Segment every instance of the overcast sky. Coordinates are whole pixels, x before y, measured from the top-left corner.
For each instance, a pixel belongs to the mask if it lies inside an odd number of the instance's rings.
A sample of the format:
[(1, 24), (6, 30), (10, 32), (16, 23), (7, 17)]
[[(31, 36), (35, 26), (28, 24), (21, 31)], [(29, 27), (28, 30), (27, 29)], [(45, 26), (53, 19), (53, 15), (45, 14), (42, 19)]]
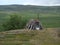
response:
[(52, 6), (59, 5), (60, 7), (60, 0), (0, 0), (0, 5), (8, 5), (13, 4), (17, 4), (30, 5), (39, 5), (48, 6)]

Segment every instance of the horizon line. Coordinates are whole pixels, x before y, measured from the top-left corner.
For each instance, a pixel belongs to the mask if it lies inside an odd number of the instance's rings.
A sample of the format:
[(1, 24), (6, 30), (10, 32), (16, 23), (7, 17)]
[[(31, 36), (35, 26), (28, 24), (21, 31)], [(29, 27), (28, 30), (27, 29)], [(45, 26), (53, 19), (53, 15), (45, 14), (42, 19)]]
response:
[(60, 4), (52, 5), (40, 5), (28, 4), (0, 4), (1, 5), (25, 5), (36, 6), (60, 6)]

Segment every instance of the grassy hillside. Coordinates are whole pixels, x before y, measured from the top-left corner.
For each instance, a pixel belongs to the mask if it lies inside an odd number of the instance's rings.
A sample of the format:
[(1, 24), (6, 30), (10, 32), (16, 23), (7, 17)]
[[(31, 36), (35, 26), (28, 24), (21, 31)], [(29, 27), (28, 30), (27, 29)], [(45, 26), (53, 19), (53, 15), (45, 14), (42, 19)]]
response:
[[(49, 27), (47, 28), (52, 27), (50, 28), (56, 27), (60, 27), (60, 14), (52, 13), (39, 13), (39, 18), (44, 28), (45, 27)], [(36, 13), (26, 12), (19, 12), (21, 13), (17, 12), (15, 13), (19, 16), (22, 16), (22, 18), (28, 20), (28, 21), (33, 18), (37, 19), (35, 18), (37, 18), (37, 14)], [(15, 14), (13, 13), (0, 13), (0, 24), (3, 23), (8, 20), (10, 15)]]
[(30, 11), (35, 12), (39, 11), (44, 12), (57, 12), (55, 11), (59, 12), (60, 10), (60, 6), (40, 6), (28, 5), (0, 5), (0, 11)]
[(38, 31), (40, 30), (34, 30), (36, 31), (30, 30), (24, 30), (26, 29), (22, 30), (24, 29), (18, 30), (14, 30), (2, 32), (0, 32), (0, 45), (60, 45), (60, 37), (58, 37), (58, 33), (57, 30), (60, 30), (60, 28), (49, 28), (46, 30), (47, 29), (42, 30)]
[[(9, 21), (9, 16), (15, 14), (19, 16), (22, 16), (22, 18), (28, 20), (28, 21), (33, 18), (36, 19), (38, 14), (39, 14), (39, 19), (41, 22), (44, 28), (49, 28), (60, 27), (60, 6), (40, 6), (26, 5), (0, 5), (0, 24), (1, 25), (7, 21), (8, 19)], [(0, 30), (2, 27), (0, 26)]]
[[(60, 6), (40, 6), (26, 5), (0, 5), (0, 31), (4, 31), (2, 32), (0, 32), (0, 45), (60, 45)], [(14, 15), (15, 14), (22, 17), (24, 23), (24, 19), (26, 23), (27, 22), (31, 19), (34, 18), (32, 19), (36, 19), (38, 16), (39, 14), (39, 20), (41, 21), (42, 25), (44, 28), (43, 30), (33, 30), (35, 31), (31, 30), (23, 29), (14, 30), (6, 31), (1, 29), (3, 29), (2, 24), (6, 22), (7, 21), (9, 21), (10, 17), (10, 15)]]

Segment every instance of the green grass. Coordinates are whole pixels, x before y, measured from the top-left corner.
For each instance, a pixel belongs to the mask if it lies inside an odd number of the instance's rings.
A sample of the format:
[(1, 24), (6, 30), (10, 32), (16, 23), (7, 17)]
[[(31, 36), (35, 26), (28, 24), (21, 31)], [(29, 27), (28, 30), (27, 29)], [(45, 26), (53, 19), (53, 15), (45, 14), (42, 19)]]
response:
[(40, 18), (43, 26), (47, 28), (59, 27), (60, 27), (60, 17), (42, 17)]
[[(43, 26), (43, 27), (48, 28), (60, 27), (60, 13), (40, 13), (39, 16), (39, 18)], [(22, 16), (22, 18), (28, 20), (33, 18), (36, 19), (37, 17), (37, 13), (29, 12), (25, 11), (27, 12), (11, 12), (7, 13), (9, 12), (3, 13), (5, 12), (0, 12), (0, 24), (3, 23), (9, 19), (9, 15), (11, 15), (15, 13), (16, 14), (20, 16)]]
[[(22, 21), (24, 21), (22, 23), (24, 24), (20, 27), (25, 27), (26, 24), (24, 23), (26, 23), (31, 19), (36, 19), (37, 17), (37, 13), (29, 12), (30, 11), (26, 12), (28, 11), (24, 12), (26, 11), (22, 12), (0, 12), (0, 31), (5, 31), (3, 27), (1, 25), (7, 21), (9, 21), (10, 16), (9, 18), (9, 16), (15, 14), (22, 17)], [(43, 27), (46, 28), (56, 28), (60, 27), (60, 13), (40, 13), (39, 15), (39, 19), (42, 24)]]

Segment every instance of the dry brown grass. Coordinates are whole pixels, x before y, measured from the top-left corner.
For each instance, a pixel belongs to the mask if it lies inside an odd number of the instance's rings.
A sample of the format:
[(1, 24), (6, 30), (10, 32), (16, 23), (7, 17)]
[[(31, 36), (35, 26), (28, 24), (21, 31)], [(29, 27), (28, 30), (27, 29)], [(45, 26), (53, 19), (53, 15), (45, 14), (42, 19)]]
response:
[(48, 29), (40, 30), (28, 30), (24, 29), (18, 30), (14, 30), (2, 32), (0, 32), (0, 44), (3, 45), (60, 45), (60, 37), (58, 37), (58, 33), (59, 35), (58, 30), (60, 30), (60, 28), (46, 28)]

